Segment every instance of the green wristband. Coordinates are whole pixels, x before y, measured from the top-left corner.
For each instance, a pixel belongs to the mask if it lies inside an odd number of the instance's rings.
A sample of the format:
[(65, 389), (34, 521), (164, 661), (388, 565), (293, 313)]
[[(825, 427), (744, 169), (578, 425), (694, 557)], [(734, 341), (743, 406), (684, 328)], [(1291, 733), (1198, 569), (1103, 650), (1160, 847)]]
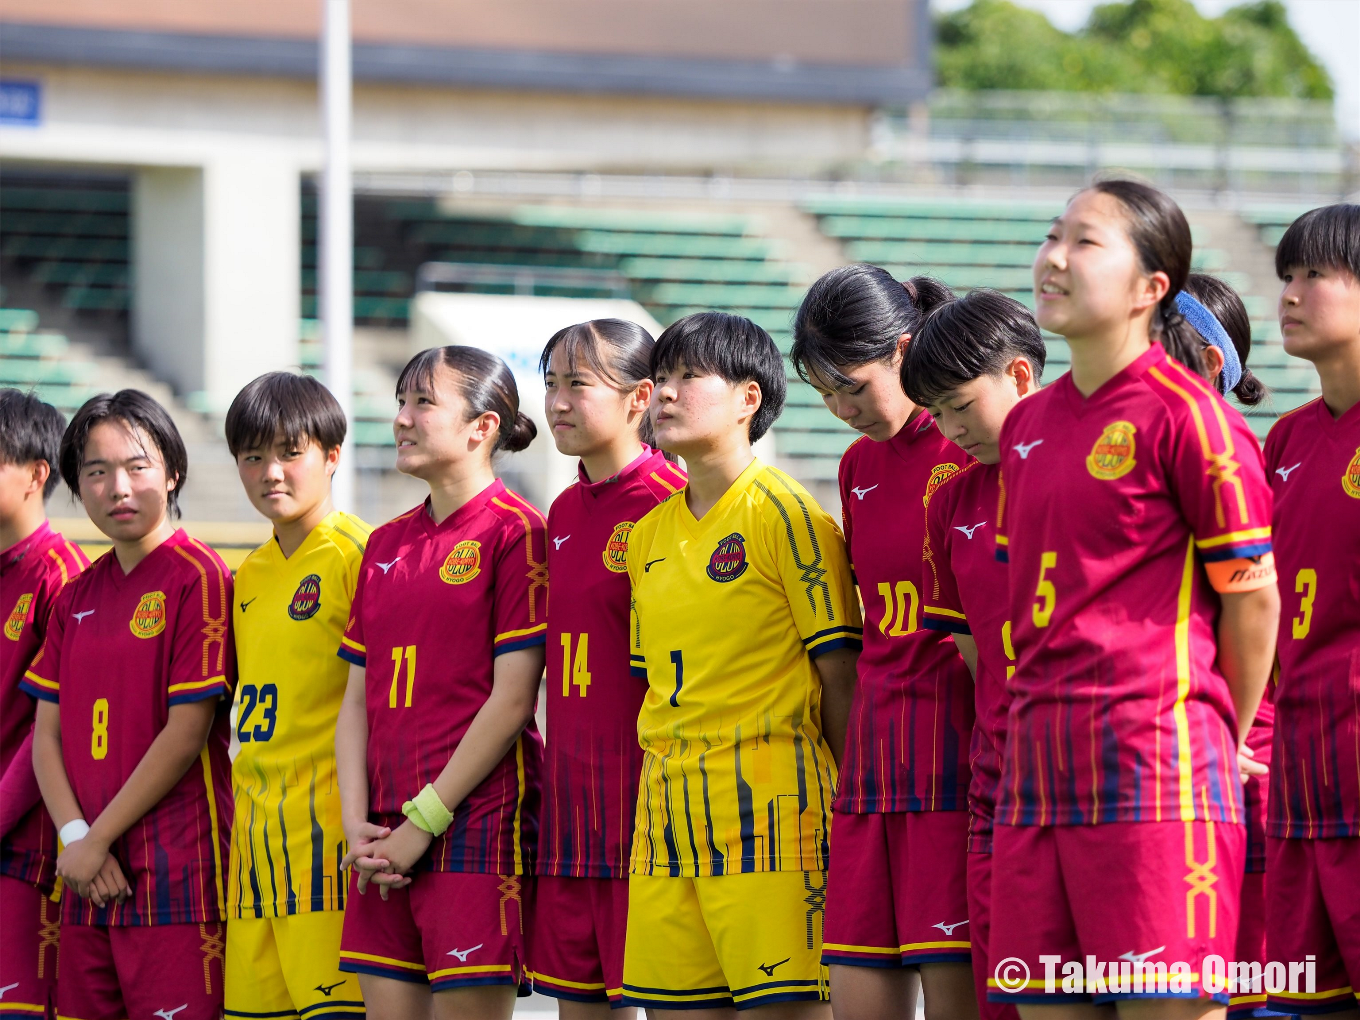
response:
[(416, 827), (434, 836), (442, 835), (452, 823), (453, 815), (445, 806), (431, 783), (427, 784), (414, 798), (403, 804), (402, 812)]

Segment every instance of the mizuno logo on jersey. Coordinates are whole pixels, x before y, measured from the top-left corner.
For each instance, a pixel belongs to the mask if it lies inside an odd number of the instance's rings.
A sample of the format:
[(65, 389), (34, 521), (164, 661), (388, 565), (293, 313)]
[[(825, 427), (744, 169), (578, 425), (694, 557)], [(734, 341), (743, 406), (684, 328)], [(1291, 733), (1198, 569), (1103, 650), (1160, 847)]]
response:
[(985, 525), (986, 521), (970, 526), (955, 526), (955, 530), (958, 530), (962, 532), (971, 540), (975, 531)]
[(321, 985), (315, 986), (315, 990), (319, 991), (326, 997), (331, 997), (334, 990), (344, 984), (346, 980), (342, 980), (330, 985)]
[(1036, 447), (1044, 442), (1043, 438), (1029, 443), (1018, 443), (1012, 448), (1020, 454), (1022, 460), (1027, 459), (1031, 451)]
[(1287, 468), (1279, 468), (1275, 469), (1275, 473), (1281, 476), (1282, 479), (1287, 482), (1291, 473), (1301, 465), (1301, 461)]
[(1139, 954), (1130, 951), (1121, 955), (1119, 959), (1128, 961), (1136, 966), (1145, 962), (1148, 958), (1156, 955), (1164, 951), (1166, 947), (1162, 946), (1152, 950)]
[(456, 956), (461, 963), (466, 963), (469, 954), (484, 947), (482, 943), (464, 950), (455, 949), (450, 951), (445, 955)]
[(773, 977), (775, 969), (789, 962), (790, 957), (772, 964), (761, 964), (757, 965), (758, 969), (762, 971), (767, 977)]
[(938, 928), (948, 937), (952, 937), (954, 930), (961, 926), (969, 923), (967, 919), (963, 921), (951, 924), (941, 923), (937, 923), (931, 926)]
[(391, 561), (387, 563), (378, 562), (377, 565), (383, 569), (385, 576), (390, 570), (402, 557), (398, 556)]
[(644, 573), (649, 573), (651, 566), (664, 561), (666, 557), (661, 557), (644, 563)]
[(10, 984), (0, 987), (0, 1000), (3, 1000), (5, 993), (19, 986), (20, 982), (14, 982)]
[(876, 483), (872, 486), (863, 488), (857, 487), (852, 487), (852, 492), (854, 493), (858, 500), (862, 501), (867, 494), (877, 488), (878, 488), (880, 483)]
[(560, 537), (553, 537), (552, 540), (556, 550), (560, 550), (563, 543), (570, 539), (571, 535), (570, 534)]
[(88, 611), (83, 611), (72, 614), (74, 619), (79, 623), (83, 622), (83, 619), (94, 613), (93, 609)]
[(250, 598), (251, 599), (240, 602), (240, 608), (243, 613), (247, 610), (248, 606), (254, 602), (258, 597), (258, 596)]
[(168, 1009), (159, 1009), (154, 1012), (154, 1015), (163, 1018), (163, 1020), (174, 1020), (175, 1015), (179, 1012), (187, 1008), (187, 1002), (179, 1007)]

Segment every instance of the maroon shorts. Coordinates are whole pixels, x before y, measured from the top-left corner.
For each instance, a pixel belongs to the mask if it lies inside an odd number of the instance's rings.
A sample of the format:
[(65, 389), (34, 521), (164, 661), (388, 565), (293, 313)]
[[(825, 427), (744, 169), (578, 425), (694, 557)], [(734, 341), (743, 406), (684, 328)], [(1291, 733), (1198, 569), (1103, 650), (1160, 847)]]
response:
[(1210, 954), (1230, 962), (1236, 945), (1239, 900), (1244, 870), (1245, 834), (1242, 824), (1178, 821), (1113, 823), (1053, 827), (997, 825), (994, 834), (989, 998), (1000, 1002), (1048, 1004), (1077, 1001), (1107, 1002), (1133, 998), (1209, 998), (1227, 1005), (1228, 992), (1211, 993), (1204, 988), (1202, 963)]
[(966, 875), (969, 814), (965, 810), (834, 815), (832, 830), (822, 960), (825, 965), (894, 967), (946, 962), (971, 963)]
[(59, 940), (60, 906), (35, 886), (9, 876), (0, 875), (0, 931), (4, 931), (3, 950), (0, 954), (0, 1020), (23, 1017), (28, 1020), (54, 1016)]
[(71, 1020), (124, 1020), (131, 1017), (173, 1016), (173, 1020), (218, 1020), (223, 1011), (225, 926), (222, 922), (135, 926), (99, 926), (63, 924), (61, 936), (61, 973), (57, 987), (58, 1015)]
[(1305, 963), (1310, 955), (1315, 958), (1313, 989), (1296, 980), (1296, 989), (1268, 993), (1268, 1004), (1274, 1010), (1298, 1014), (1324, 1013), (1356, 1008), (1360, 993), (1360, 837), (1314, 839), (1268, 838), (1267, 949), (1269, 959), (1284, 964), (1287, 973), (1291, 963)]
[(536, 877), (533, 918), (530, 928), (529, 959), (534, 990), (555, 998), (586, 1002), (604, 1002), (622, 1006), (624, 952), (628, 910), (628, 878)]
[[(1244, 878), (1241, 896), (1239, 926), (1234, 961), (1256, 963), (1264, 967), (1267, 961), (1266, 948), (1266, 874), (1261, 871), (1254, 872), (1248, 871)], [(1268, 1008), (1266, 991), (1264, 986), (1258, 988), (1230, 989), (1229, 1020), (1280, 1015)], [(1249, 853), (1252, 838), (1250, 828), (1248, 833)]]
[(987, 982), (992, 973), (988, 952), (991, 918), (992, 853), (969, 852), (967, 860), (967, 887), (969, 928), (972, 945), (972, 961), (975, 986), (981, 1020), (1020, 1020), (1015, 1004), (989, 1001)]
[(391, 891), (386, 902), (373, 884), (363, 896), (357, 892), (357, 874), (352, 871), (340, 947), (340, 971), (429, 984), (435, 992), (480, 985), (518, 985), (523, 977), (525, 953), (523, 891), (528, 881), (524, 877), (476, 873), (420, 872), (407, 888)]

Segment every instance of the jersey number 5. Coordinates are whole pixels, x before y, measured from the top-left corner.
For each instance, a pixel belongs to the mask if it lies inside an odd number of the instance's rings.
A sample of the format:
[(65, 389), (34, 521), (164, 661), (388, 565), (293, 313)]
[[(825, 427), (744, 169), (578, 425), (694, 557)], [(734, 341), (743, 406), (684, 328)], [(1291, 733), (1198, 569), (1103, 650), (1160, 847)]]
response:
[(1032, 607), (1032, 619), (1036, 628), (1048, 627), (1056, 604), (1056, 590), (1052, 581), (1048, 579), (1047, 572), (1056, 567), (1056, 551), (1046, 551), (1041, 554), (1039, 579), (1036, 591), (1037, 600)]
[(1313, 611), (1317, 588), (1317, 572), (1311, 568), (1305, 568), (1298, 571), (1295, 583), (1295, 592), (1303, 595), (1299, 607), (1300, 615), (1292, 619), (1292, 638), (1297, 639), (1306, 638), (1310, 630)]
[(564, 632), (560, 637), (562, 649), (562, 697), (570, 697), (572, 682), (577, 685), (580, 697), (586, 697), (591, 680), (588, 664), (588, 633), (582, 633), (578, 636), (574, 660), (572, 654), (572, 635)]

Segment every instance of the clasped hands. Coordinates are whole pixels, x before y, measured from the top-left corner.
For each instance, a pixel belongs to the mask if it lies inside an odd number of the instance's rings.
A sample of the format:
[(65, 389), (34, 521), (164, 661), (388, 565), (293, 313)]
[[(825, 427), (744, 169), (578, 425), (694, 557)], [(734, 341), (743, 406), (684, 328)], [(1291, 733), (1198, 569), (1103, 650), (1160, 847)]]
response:
[(93, 831), (65, 847), (59, 855), (56, 864), (56, 872), (63, 882), (79, 896), (88, 899), (100, 908), (129, 899), (132, 891), (117, 861), (106, 844)]
[(342, 862), (342, 867), (357, 867), (357, 887), (360, 894), (365, 894), (370, 882), (378, 887), (383, 900), (387, 900), (390, 890), (404, 888), (412, 883), (411, 871), (430, 845), (434, 837), (407, 820), (394, 829), (365, 822), (356, 826), (347, 834), (349, 850)]

